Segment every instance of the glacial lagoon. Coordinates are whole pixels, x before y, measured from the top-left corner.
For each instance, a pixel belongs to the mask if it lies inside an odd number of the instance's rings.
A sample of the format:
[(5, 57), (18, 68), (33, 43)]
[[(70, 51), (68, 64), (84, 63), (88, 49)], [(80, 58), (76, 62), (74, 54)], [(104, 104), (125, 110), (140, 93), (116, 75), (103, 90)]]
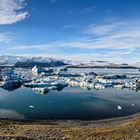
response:
[[(33, 119), (42, 120), (46, 119), (53, 120), (51, 119), (59, 120), (64, 119), (69, 120), (73, 119), (78, 120), (96, 120), (115, 117), (129, 115), (135, 113), (140, 112), (140, 91), (136, 91), (127, 89), (107, 88), (103, 90), (96, 90), (94, 89), (90, 90), (86, 90), (79, 87), (67, 87), (60, 91), (51, 91), (44, 95), (39, 94), (34, 92), (29, 88), (22, 86), (20, 88), (10, 91), (0, 88), (0, 118), (19, 119)], [(126, 74), (138, 75), (140, 74), (138, 70), (125, 70)], [(87, 71), (87, 69), (80, 69), (76, 69), (76, 71)], [(118, 74), (124, 71), (119, 70), (114, 70)], [(75, 69), (68, 70), (71, 72), (75, 71)], [(97, 70), (102, 74), (102, 70)], [(108, 70), (104, 70), (104, 72), (108, 72)], [(92, 71), (96, 71), (93, 68)], [(92, 69), (88, 69), (90, 71)]]

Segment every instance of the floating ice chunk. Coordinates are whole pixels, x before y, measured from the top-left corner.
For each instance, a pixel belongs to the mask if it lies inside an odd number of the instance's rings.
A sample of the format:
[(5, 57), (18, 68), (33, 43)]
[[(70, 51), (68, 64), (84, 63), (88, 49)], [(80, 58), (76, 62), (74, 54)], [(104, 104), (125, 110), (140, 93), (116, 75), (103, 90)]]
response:
[(118, 105), (117, 108), (119, 110), (123, 109), (122, 108), (122, 107)]
[(135, 104), (131, 104), (131, 106), (135, 106)]
[(34, 106), (30, 105), (29, 106), (30, 108), (34, 108)]
[(53, 103), (51, 102), (53, 101), (49, 101), (49, 104)]

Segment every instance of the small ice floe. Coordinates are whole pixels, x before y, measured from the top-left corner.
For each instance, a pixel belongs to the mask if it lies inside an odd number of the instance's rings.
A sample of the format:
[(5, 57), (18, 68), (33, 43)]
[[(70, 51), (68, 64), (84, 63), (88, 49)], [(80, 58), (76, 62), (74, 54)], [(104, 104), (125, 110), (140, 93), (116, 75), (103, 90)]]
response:
[(30, 108), (34, 108), (34, 106), (30, 105), (29, 106)]
[(49, 101), (49, 104), (53, 103), (51, 102), (53, 101)]
[(119, 110), (123, 109), (122, 108), (122, 107), (118, 105), (117, 108)]
[(131, 106), (135, 106), (135, 104), (131, 104)]

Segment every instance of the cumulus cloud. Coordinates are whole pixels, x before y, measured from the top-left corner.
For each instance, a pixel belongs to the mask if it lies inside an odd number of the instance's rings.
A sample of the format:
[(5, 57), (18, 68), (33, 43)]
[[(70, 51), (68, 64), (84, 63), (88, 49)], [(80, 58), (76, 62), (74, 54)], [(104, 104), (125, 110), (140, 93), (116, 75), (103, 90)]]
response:
[(28, 12), (24, 11), (23, 10), (23, 9), (25, 6), (26, 5), (25, 0), (17, 0), (19, 1), (15, 0), (0, 0), (0, 25), (11, 24), (12, 24), (25, 19), (28, 15)]

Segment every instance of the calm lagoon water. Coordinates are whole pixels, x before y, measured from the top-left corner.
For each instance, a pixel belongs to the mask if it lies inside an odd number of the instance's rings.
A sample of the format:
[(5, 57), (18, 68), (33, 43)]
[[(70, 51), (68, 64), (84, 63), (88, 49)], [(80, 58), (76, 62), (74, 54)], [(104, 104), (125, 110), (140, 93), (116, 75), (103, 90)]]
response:
[[(76, 87), (71, 88), (69, 87), (65, 88), (61, 91), (58, 92), (52, 91), (45, 95), (38, 94), (33, 92), (30, 88), (27, 88), (22, 86), (22, 87), (13, 91), (8, 91), (1, 88), (0, 89), (0, 118), (23, 119), (84, 119), (82, 120), (94, 119), (92, 120), (99, 119), (110, 118), (114, 117), (127, 115), (132, 114), (138, 112), (140, 112), (140, 91), (136, 92), (128, 89), (118, 90), (114, 88), (107, 88), (103, 90), (93, 90), (87, 91), (83, 89)], [(118, 111), (118, 105), (122, 107), (122, 109)]]

